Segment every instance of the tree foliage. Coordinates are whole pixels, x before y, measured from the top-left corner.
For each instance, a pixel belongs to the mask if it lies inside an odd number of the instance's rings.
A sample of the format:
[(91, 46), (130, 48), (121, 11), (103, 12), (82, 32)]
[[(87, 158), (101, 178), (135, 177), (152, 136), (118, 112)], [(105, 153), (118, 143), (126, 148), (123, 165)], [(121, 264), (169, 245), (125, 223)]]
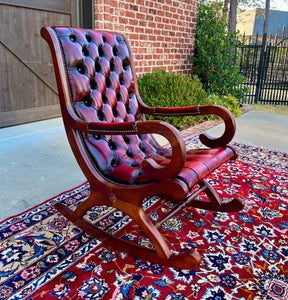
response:
[(208, 4), (221, 5), (222, 8), (221, 13), (222, 14), (221, 19), (223, 20), (227, 20), (228, 24), (228, 30), (231, 31), (236, 31), (236, 19), (237, 11), (238, 9), (242, 10), (265, 7), (265, 20), (264, 26), (263, 33), (268, 31), (267, 30), (268, 25), (266, 25), (266, 29), (265, 27), (265, 23), (266, 24), (268, 24), (269, 14), (270, 0), (204, 0), (205, 4)]
[[(241, 9), (251, 9), (260, 7), (263, 8), (265, 7), (265, 1), (267, 0), (237, 0), (238, 4), (239, 5)], [(229, 5), (231, 0), (205, 0), (205, 4), (214, 3), (223, 5), (223, 6), (224, 11), (226, 6), (226, 10), (228, 13), (228, 10), (227, 9)], [(276, 3), (277, 0), (275, 0)]]
[(239, 99), (244, 97), (244, 91), (238, 86), (244, 81), (244, 77), (239, 72), (239, 61), (240, 55), (237, 51), (241, 44), (236, 37), (236, 32), (228, 32), (227, 23), (226, 21), (219, 18), (219, 11), (222, 7), (211, 4), (205, 4), (203, 0), (200, 0), (198, 7), (198, 18), (197, 20), (195, 54), (191, 58), (193, 62), (193, 73), (199, 77), (205, 89), (209, 93), (215, 93), (219, 95), (226, 95), (230, 94), (235, 96)]

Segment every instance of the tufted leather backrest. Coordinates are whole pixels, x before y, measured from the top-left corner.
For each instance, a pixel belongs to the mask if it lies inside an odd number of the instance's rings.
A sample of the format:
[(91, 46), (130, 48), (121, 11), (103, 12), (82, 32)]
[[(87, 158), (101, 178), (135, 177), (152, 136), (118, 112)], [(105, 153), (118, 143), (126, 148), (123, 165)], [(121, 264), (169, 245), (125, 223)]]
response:
[[(53, 27), (60, 43), (64, 58), (67, 78), (71, 96), (71, 104), (79, 117), (87, 122), (106, 122), (110, 123), (138, 121), (144, 120), (137, 100), (133, 72), (131, 52), (128, 42), (122, 35), (108, 32), (66, 27)], [(143, 183), (151, 180), (143, 171), (141, 164), (144, 159), (150, 157), (161, 164), (162, 159), (160, 155), (167, 151), (162, 149), (151, 135), (129, 135), (123, 136), (119, 135), (113, 136), (84, 134), (83, 141), (90, 156), (97, 167), (106, 177), (125, 183)]]

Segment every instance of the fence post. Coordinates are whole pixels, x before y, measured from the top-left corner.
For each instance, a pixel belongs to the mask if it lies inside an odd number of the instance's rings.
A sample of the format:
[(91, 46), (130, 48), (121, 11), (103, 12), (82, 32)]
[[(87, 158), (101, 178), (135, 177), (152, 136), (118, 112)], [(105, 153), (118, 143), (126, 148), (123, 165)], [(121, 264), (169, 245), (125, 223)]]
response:
[(267, 39), (267, 33), (264, 33), (263, 35), (261, 51), (259, 64), (258, 71), (257, 81), (256, 86), (256, 90), (254, 103), (257, 104), (260, 96), (260, 94), (262, 83), (262, 76), (264, 68), (265, 56), (265, 51)]

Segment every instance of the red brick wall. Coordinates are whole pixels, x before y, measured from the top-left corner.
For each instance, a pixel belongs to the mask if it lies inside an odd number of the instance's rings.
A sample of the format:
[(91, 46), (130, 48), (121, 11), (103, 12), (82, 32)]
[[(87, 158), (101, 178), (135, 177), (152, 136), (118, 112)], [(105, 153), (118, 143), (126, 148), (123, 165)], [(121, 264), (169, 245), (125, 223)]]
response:
[(197, 17), (197, 8), (198, 0), (180, 0), (176, 1), (168, 0), (97, 0), (95, 3), (95, 29), (108, 30), (120, 32), (126, 35), (131, 45), (136, 67), (137, 74), (140, 75), (146, 72), (150, 72), (155, 68), (161, 68), (175, 72), (189, 73), (191, 69), (191, 63), (188, 59), (194, 50), (195, 38), (194, 32), (196, 27)]

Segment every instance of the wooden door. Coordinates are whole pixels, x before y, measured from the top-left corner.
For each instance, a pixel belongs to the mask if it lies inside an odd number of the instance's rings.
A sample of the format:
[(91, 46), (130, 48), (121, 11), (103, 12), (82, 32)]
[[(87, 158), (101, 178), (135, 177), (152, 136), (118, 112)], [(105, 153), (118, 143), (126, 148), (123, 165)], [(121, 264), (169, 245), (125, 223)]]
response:
[(76, 26), (76, 0), (51, 0), (47, 1), (41, 0), (0, 0), (0, 127), (2, 127), (51, 118), (56, 117), (60, 115), (60, 108), (57, 93), (56, 83), (53, 69), (51, 56), (46, 43), (40, 36), (40, 30), (42, 26), (65, 25)]

